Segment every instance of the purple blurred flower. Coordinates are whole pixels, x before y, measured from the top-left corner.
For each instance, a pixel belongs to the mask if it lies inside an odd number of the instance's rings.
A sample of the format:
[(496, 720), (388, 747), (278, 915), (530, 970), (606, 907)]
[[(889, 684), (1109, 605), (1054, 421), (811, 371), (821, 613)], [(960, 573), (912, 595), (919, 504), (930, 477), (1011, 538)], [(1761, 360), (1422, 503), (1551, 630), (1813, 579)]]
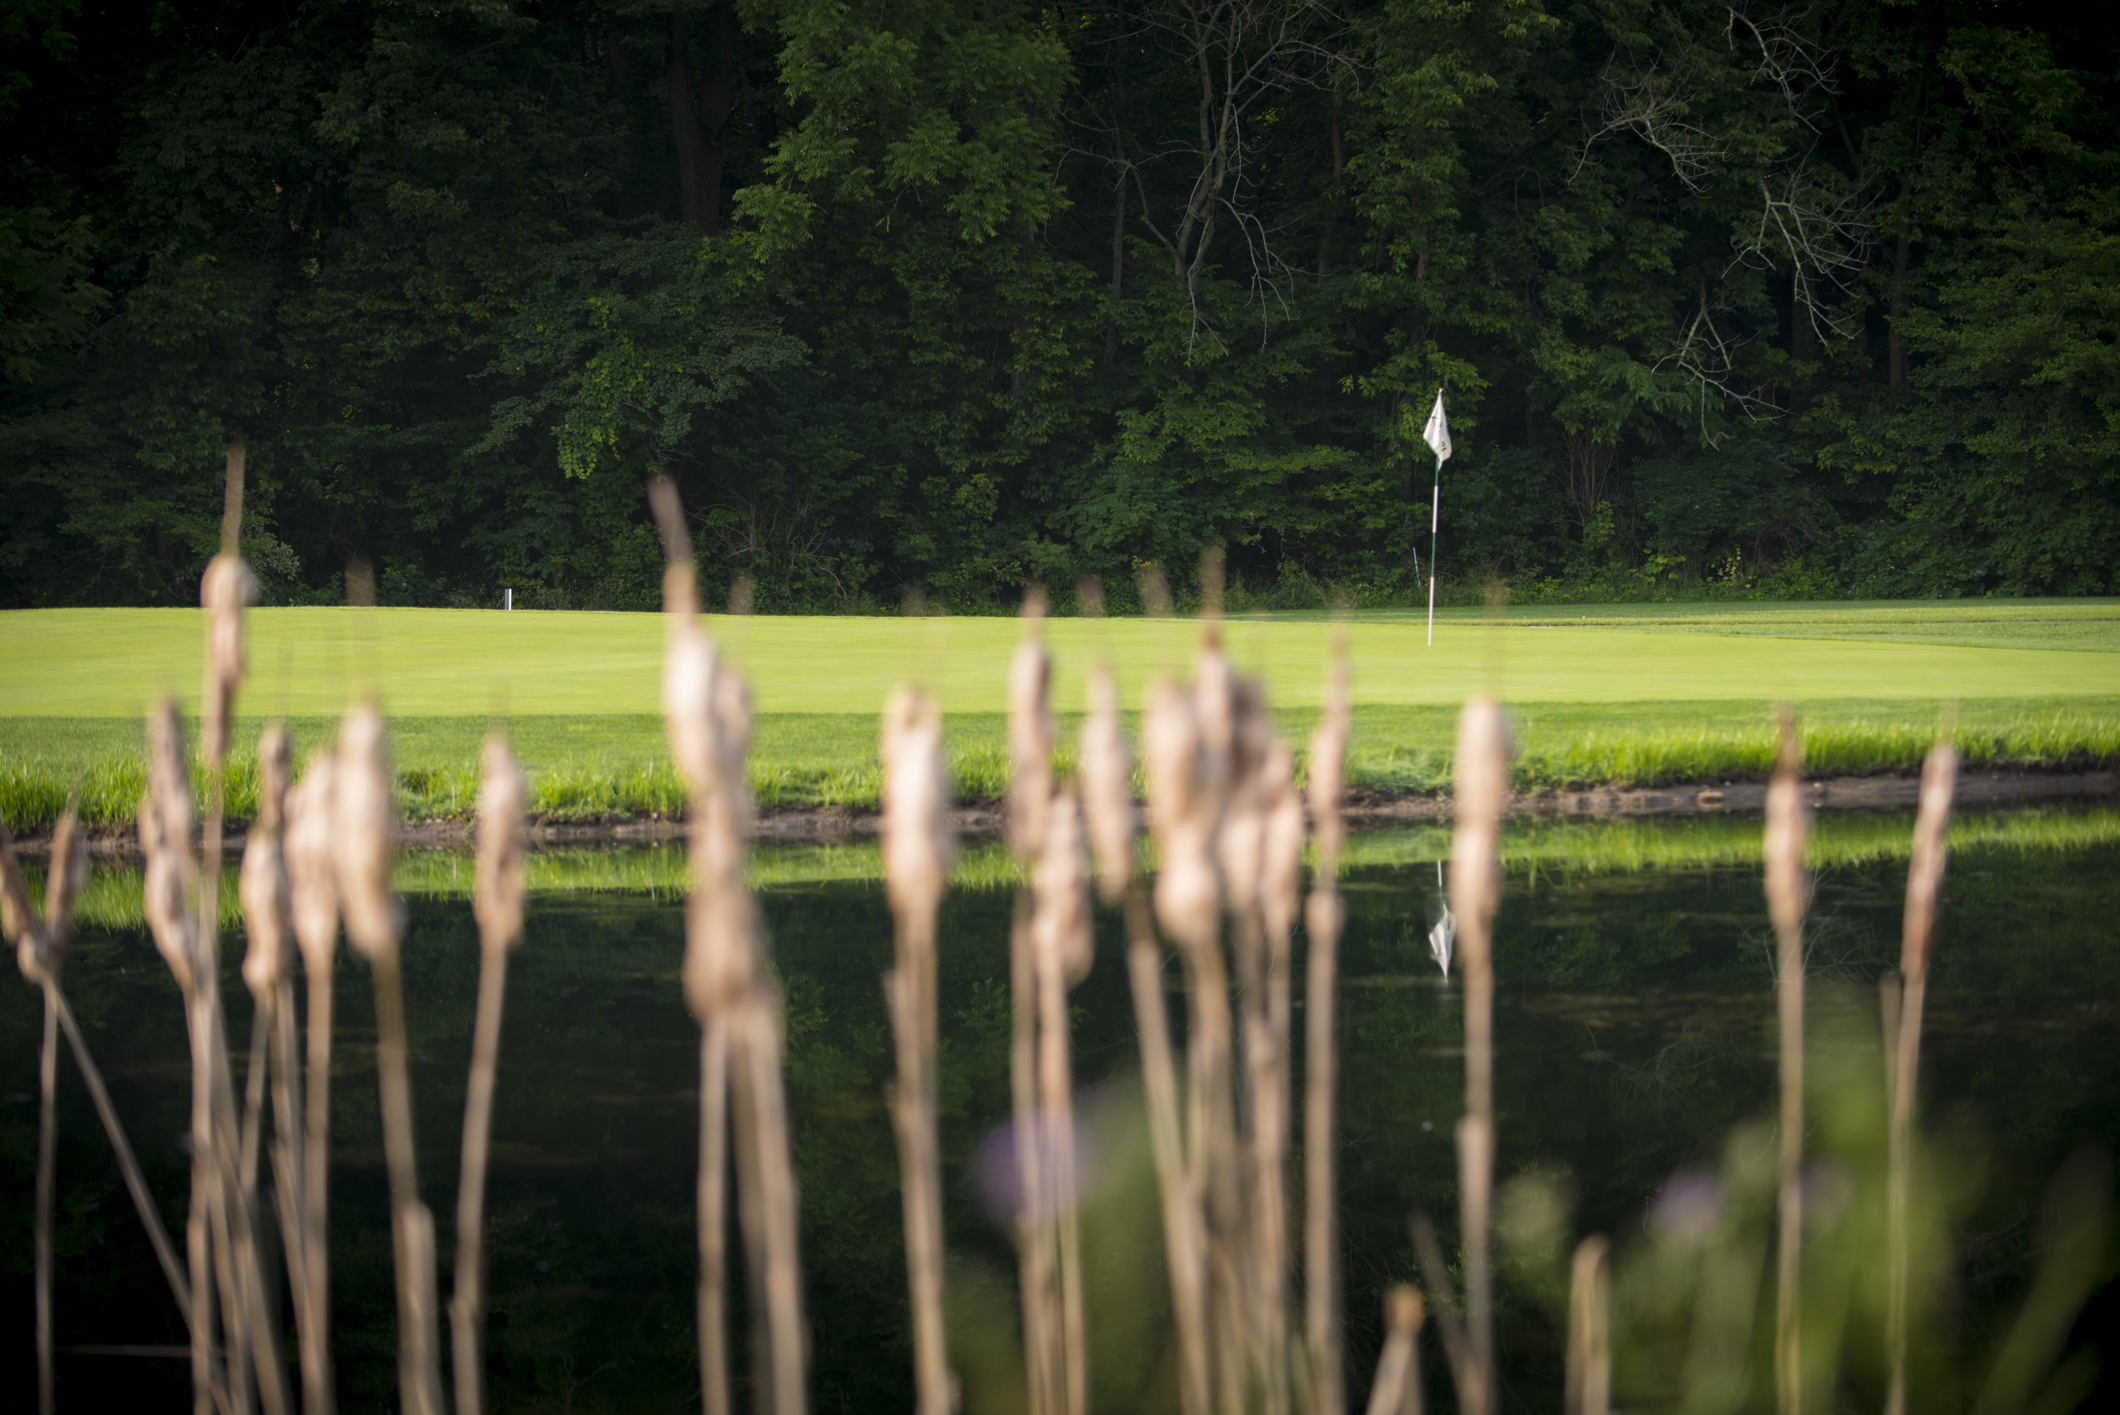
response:
[[(990, 1216), (998, 1223), (1014, 1224), (1024, 1208), (1024, 1192), (1014, 1120), (1003, 1123), (982, 1140), (975, 1153), (972, 1168), (975, 1189)], [(1076, 1114), (1071, 1145), (1077, 1202), (1094, 1190), (1102, 1176), (1105, 1157), (1093, 1134)], [(1052, 1218), (1055, 1212), (1051, 1193), (1044, 1194), (1041, 1218)], [(1046, 1145), (1054, 1143), (1047, 1126), (1034, 1125)]]
[(1712, 1175), (1702, 1171), (1686, 1171), (1669, 1180), (1652, 1204), (1648, 1217), (1648, 1227), (1662, 1240), (1680, 1243), (1696, 1243), (1705, 1239), (1718, 1223), (1722, 1212), (1723, 1198), (1719, 1184)]
[(1853, 1177), (1845, 1165), (1828, 1156), (1802, 1169), (1799, 1178), (1804, 1223), (1807, 1228), (1824, 1227), (1839, 1216), (1853, 1196), (1855, 1185)]

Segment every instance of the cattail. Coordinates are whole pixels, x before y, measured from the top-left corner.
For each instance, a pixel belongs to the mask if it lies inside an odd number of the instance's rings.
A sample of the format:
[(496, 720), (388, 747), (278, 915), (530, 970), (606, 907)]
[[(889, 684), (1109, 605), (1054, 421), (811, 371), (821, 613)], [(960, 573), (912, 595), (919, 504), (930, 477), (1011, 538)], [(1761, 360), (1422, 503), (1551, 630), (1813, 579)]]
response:
[(1053, 789), (1051, 761), (1056, 731), (1049, 699), (1051, 662), (1042, 639), (1043, 593), (1027, 594), (1023, 609), (1025, 632), (1012, 660), (1009, 683), (1009, 733), (1012, 768), (1008, 805), (1008, 837), (1010, 849), (1021, 861), (1035, 859), (1046, 836), (1046, 816)]
[(1211, 806), (1203, 780), (1206, 770), (1194, 700), (1176, 681), (1164, 680), (1155, 687), (1144, 725), (1144, 747), (1151, 825), (1162, 853), (1162, 867), (1153, 886), (1157, 917), (1165, 932), (1189, 949), (1214, 943), (1221, 887), (1211, 854), (1217, 813)]
[(328, 1415), (335, 1400), (328, 1339), (329, 1305), (328, 1192), (332, 1021), (339, 917), (333, 821), (336, 756), (330, 751), (313, 752), (300, 781), (286, 793), (284, 851), (290, 885), (291, 921), (308, 981), (306, 1087), (303, 1102), (300, 1245), (303, 1250), (306, 1324), (299, 1329), (305, 1415)]
[(1461, 713), (1455, 765), (1455, 830), (1450, 877), (1451, 901), (1457, 917), (1465, 990), (1466, 1113), (1458, 1127), (1462, 1238), (1465, 1261), (1468, 1335), (1473, 1379), (1471, 1389), (1459, 1393), (1469, 1415), (1492, 1415), (1497, 1408), (1488, 1241), (1495, 1146), (1493, 1099), (1493, 1000), (1492, 923), (1499, 896), (1498, 830), (1507, 799), (1508, 732), (1499, 706), (1487, 697), (1475, 697)]
[(1086, 849), (1078, 804), (1072, 791), (1065, 791), (1051, 802), (1046, 819), (1046, 836), (1034, 872), (1031, 936), (1038, 1018), (1039, 1153), (1045, 1170), (1044, 1199), (1053, 1218), (1061, 1317), (1060, 1407), (1071, 1415), (1086, 1415), (1088, 1394), (1081, 1263), (1074, 1161), (1074, 1125), (1066, 995), (1089, 972), (1092, 960)]
[(938, 907), (955, 860), (956, 844), (948, 813), (950, 788), (939, 710), (931, 696), (907, 686), (892, 693), (885, 711), (881, 753), (884, 771), (881, 846), (889, 905), (901, 919), (931, 919)]
[(1888, 1006), (1887, 1069), (1889, 1095), (1887, 1201), (1888, 1278), (1887, 1305), (1888, 1388), (1886, 1415), (1904, 1415), (1906, 1408), (1906, 1369), (1909, 1251), (1908, 1235), (1914, 1114), (1927, 973), (1933, 953), (1947, 850), (1946, 839), (1958, 764), (1956, 749), (1947, 741), (1934, 745), (1925, 761), (1909, 868), (1903, 926), (1903, 950), (1896, 1011)]
[(246, 840), (239, 887), (249, 945), (242, 970), (246, 984), (262, 1004), (276, 992), (290, 963), (294, 946), (291, 919), (291, 889), (283, 844), (284, 808), (291, 748), (284, 728), (274, 723), (261, 737), (258, 750), (258, 813)]
[(1109, 664), (1099, 663), (1092, 671), (1090, 682), (1090, 710), (1082, 729), (1079, 749), (1083, 803), (1100, 893), (1107, 903), (1116, 903), (1126, 889), (1134, 870), (1135, 828), (1131, 775), (1131, 757), (1120, 718), (1116, 683)]
[(413, 1415), (438, 1415), (442, 1407), (439, 1371), (439, 1316), (430, 1211), (419, 1200), (401, 971), (402, 911), (391, 887), (395, 814), (383, 719), (372, 701), (356, 707), (343, 722), (333, 789), (337, 889), (349, 945), (368, 960), (375, 984), (382, 1119), (393, 1209), (399, 1316), (398, 1356), (402, 1404)]
[(1421, 1407), (1418, 1336), (1425, 1319), (1424, 1304), (1416, 1288), (1400, 1284), (1388, 1291), (1385, 1302), (1386, 1337), (1367, 1409), (1369, 1415), (1416, 1415)]
[(1345, 1403), (1342, 1361), (1334, 1141), (1337, 1073), (1336, 1022), (1337, 949), (1344, 913), (1336, 884), (1344, 833), (1341, 801), (1351, 717), (1345, 643), (1336, 642), (1325, 707), (1310, 746), (1308, 793), (1317, 853), (1313, 885), (1306, 906), (1308, 949), (1306, 985), (1306, 1092), (1304, 1122), (1305, 1204), (1305, 1344), (1311, 1370), (1310, 1406), (1315, 1415), (1339, 1415)]
[[(210, 560), (201, 582), (201, 605), (208, 615), (209, 641), (202, 710), (202, 746), (216, 771), (226, 759), (229, 729), (235, 695), (245, 671), (244, 611), (256, 601), (258, 584), (248, 565), (229, 548)], [(239, 454), (231, 452), (232, 466)]]
[(392, 784), (383, 719), (371, 701), (352, 709), (342, 724), (333, 792), (334, 857), (337, 893), (349, 945), (373, 963), (382, 954), (396, 955), (402, 931), (402, 911), (390, 887), (396, 829)]
[(483, 1410), (483, 1206), (508, 952), (521, 938), (524, 913), (527, 784), (503, 737), (489, 737), (482, 755), (474, 912), (480, 928), (481, 973), (462, 1142), (454, 1290), (450, 1308), (457, 1410), (465, 1415)]
[(189, 907), (196, 884), (196, 865), (190, 854), (191, 795), (180, 725), (174, 702), (165, 697), (148, 720), (148, 788), (138, 811), (139, 838), (143, 856), (143, 903), (151, 937), (187, 997), (193, 986), (196, 920)]
[(1808, 812), (1802, 800), (1799, 773), (1802, 754), (1792, 713), (1784, 709), (1780, 722), (1781, 744), (1776, 770), (1767, 795), (1764, 847), (1766, 894), (1770, 918), (1777, 937), (1777, 988), (1780, 1065), (1780, 1104), (1777, 1295), (1775, 1372), (1778, 1409), (1785, 1415), (1797, 1415), (1803, 1398), (1799, 1311), (1802, 1202), (1800, 1178), (1804, 1117), (1804, 967), (1802, 922), (1810, 897), (1803, 859), (1808, 831)]
[(916, 1407), (923, 1415), (952, 1415), (956, 1386), (948, 1368), (943, 1304), (944, 1276), (937, 1101), (936, 915), (954, 857), (955, 839), (948, 818), (949, 785), (939, 713), (932, 697), (906, 686), (893, 693), (886, 706), (881, 747), (884, 772), (882, 840), (887, 898), (896, 920), (896, 967), (883, 979), (897, 1050), (898, 1080), (891, 1097), (891, 1113), (900, 1149), (906, 1253), (914, 1323)]
[(1308, 831), (1303, 800), (1293, 783), (1293, 754), (1285, 743), (1275, 742), (1270, 749), (1260, 778), (1266, 807), (1260, 856), (1259, 893), (1261, 911), (1269, 937), (1285, 939), (1296, 917), (1300, 895), (1302, 855)]

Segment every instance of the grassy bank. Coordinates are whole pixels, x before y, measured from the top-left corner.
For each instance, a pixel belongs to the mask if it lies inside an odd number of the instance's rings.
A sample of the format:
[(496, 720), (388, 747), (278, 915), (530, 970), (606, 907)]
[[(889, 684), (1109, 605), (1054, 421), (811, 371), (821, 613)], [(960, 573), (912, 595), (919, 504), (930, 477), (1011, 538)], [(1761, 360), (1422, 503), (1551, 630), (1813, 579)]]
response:
[[(1758, 780), (1771, 768), (1776, 741), (1771, 702), (1523, 703), (1514, 708), (1519, 750), (1512, 769), (1518, 790)], [(683, 808), (683, 788), (668, 760), (659, 718), (631, 716), (516, 717), (505, 724), (530, 777), (533, 811), (554, 820), (672, 816)], [(85, 819), (103, 827), (129, 822), (145, 785), (141, 727), (119, 718), (0, 718), (0, 812), (16, 830), (35, 830), (55, 820), (74, 791)], [(779, 714), (760, 718), (750, 769), (761, 808), (877, 808), (876, 718), (863, 714)], [(1968, 766), (2046, 769), (2120, 762), (2120, 697), (2049, 700), (1974, 700), (1959, 706), (1958, 743)], [(1809, 770), (1819, 775), (1861, 775), (1915, 770), (1938, 730), (1937, 704), (1891, 700), (1837, 700), (1800, 709)], [(1372, 704), (1357, 708), (1349, 776), (1355, 786), (1408, 795), (1443, 790), (1450, 780), (1456, 709), (1444, 706)], [(476, 798), (478, 753), (488, 722), (465, 717), (416, 717), (392, 722), (401, 808), (415, 819), (467, 816)], [(960, 801), (995, 801), (1004, 794), (1007, 774), (1006, 723), (999, 713), (954, 714), (947, 723), (950, 763)], [(247, 818), (255, 800), (255, 720), (237, 731), (229, 788), (230, 814)], [(298, 755), (334, 738), (331, 718), (292, 719)], [(1306, 740), (1315, 713), (1292, 708), (1277, 714), (1283, 735), (1299, 744)]]
[[(1799, 705), (1811, 771), (1839, 775), (1912, 770), (1933, 738), (1942, 701), (1960, 700), (1959, 742), (1969, 765), (2042, 769), (2120, 761), (2120, 602), (2078, 600), (1884, 604), (1615, 605), (1440, 615), (1431, 648), (1422, 616), (1389, 610), (1355, 615), (1337, 629), (1321, 615), (1247, 616), (1224, 625), (1224, 642), (1239, 669), (1261, 676), (1288, 738), (1307, 737), (1336, 631), (1348, 637), (1357, 707), (1351, 781), (1380, 791), (1423, 794), (1448, 784), (1456, 709), (1471, 692), (1492, 691), (1512, 705), (1518, 726), (1518, 789), (1758, 779), (1772, 761), (1774, 702)], [(332, 739), (337, 713), (355, 692), (378, 692), (391, 715), (402, 807), (415, 818), (463, 816), (475, 798), (477, 750), (490, 722), (504, 721), (531, 776), (534, 810), (553, 819), (670, 815), (683, 806), (656, 712), (664, 627), (658, 615), (398, 610), (258, 610), (229, 796), (233, 814), (248, 815), (254, 789), (252, 749), (265, 713), (286, 714), (302, 751)], [(957, 795), (968, 802), (999, 799), (1007, 773), (1003, 691), (1019, 626), (1005, 619), (716, 618), (723, 649), (750, 673), (760, 711), (751, 767), (754, 792), (763, 808), (873, 808), (878, 800), (877, 713), (896, 682), (915, 677), (942, 697)], [(105, 827), (129, 821), (143, 786), (140, 714), (157, 691), (196, 694), (202, 645), (200, 616), (192, 611), (72, 610), (0, 613), (0, 811), (19, 830), (47, 825), (77, 792), (86, 818)], [(1114, 663), (1125, 702), (1139, 703), (1157, 674), (1186, 670), (1200, 633), (1188, 620), (1053, 620), (1056, 703), (1082, 703), (1084, 669), (1099, 657)]]
[[(1673, 820), (1581, 822), (1513, 820), (1503, 834), (1501, 856), (1511, 874), (1595, 875), (1712, 867), (1754, 868), (1760, 860), (1761, 838), (1758, 820), (1708, 817)], [(604, 893), (680, 897), (688, 885), (688, 867), (681, 843), (616, 849), (567, 849), (535, 852), (528, 858), (526, 885), (531, 894)], [(2120, 843), (2120, 809), (2057, 809), (1967, 813), (1952, 820), (1950, 842), (1954, 857), (2079, 849)], [(881, 858), (874, 842), (763, 845), (752, 853), (745, 872), (753, 889), (768, 891), (883, 882)], [(1911, 832), (1907, 814), (1821, 816), (1807, 843), (1807, 863), (1816, 872), (1907, 857)], [(1350, 874), (1433, 863), (1449, 856), (1449, 828), (1434, 825), (1351, 836), (1342, 868)], [(84, 923), (103, 928), (145, 928), (138, 865), (97, 860), (77, 910)], [(395, 877), (397, 891), (408, 896), (470, 899), (474, 880), (474, 861), (464, 852), (414, 851), (400, 856)], [(1020, 871), (999, 841), (968, 843), (952, 876), (959, 890), (1007, 889), (1020, 881)], [(229, 865), (219, 897), (224, 927), (234, 931), (240, 924), (236, 866)], [(41, 862), (30, 861), (28, 871), (33, 892), (43, 889)]]

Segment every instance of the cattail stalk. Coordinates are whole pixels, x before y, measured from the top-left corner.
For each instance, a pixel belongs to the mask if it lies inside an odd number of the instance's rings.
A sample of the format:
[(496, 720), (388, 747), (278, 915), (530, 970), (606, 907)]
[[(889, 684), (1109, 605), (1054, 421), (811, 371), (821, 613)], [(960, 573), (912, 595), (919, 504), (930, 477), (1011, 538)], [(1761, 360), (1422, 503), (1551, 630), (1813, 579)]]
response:
[(1367, 1408), (1368, 1415), (1418, 1415), (1423, 1405), (1419, 1361), (1419, 1334), (1424, 1321), (1424, 1306), (1417, 1289), (1403, 1284), (1392, 1288), (1385, 1299), (1386, 1336)]
[[(336, 757), (327, 750), (311, 756), (302, 779), (288, 794), (285, 842), (292, 924), (307, 980), (306, 1082), (302, 1109), (301, 1206), (299, 1231), (305, 1293), (298, 1327), (304, 1415), (330, 1415), (336, 1397), (330, 1355), (330, 1294), (328, 1225), (331, 1053), (339, 912), (333, 824)], [(283, 1024), (292, 1032), (292, 1007)], [(288, 1126), (290, 1145), (296, 1131)]]
[(1610, 1245), (1604, 1236), (1593, 1235), (1580, 1242), (1572, 1260), (1565, 1398), (1565, 1415), (1609, 1415), (1611, 1368), (1609, 1317), (1609, 1272), (1606, 1261)]
[(1803, 919), (1810, 898), (1803, 858), (1808, 832), (1808, 812), (1800, 794), (1801, 750), (1792, 713), (1783, 710), (1779, 759), (1767, 796), (1764, 848), (1766, 897), (1777, 940), (1777, 1005), (1779, 1028), (1780, 1133), (1779, 1137), (1775, 1379), (1779, 1415), (1800, 1415), (1803, 1394), (1800, 1313), (1800, 1281), (1802, 1212), (1801, 1171), (1804, 1117), (1804, 966)]
[(1034, 911), (1031, 938), (1037, 1019), (1038, 1130), (1044, 1173), (1041, 1187), (1049, 1207), (1060, 1309), (1062, 1409), (1069, 1415), (1086, 1415), (1088, 1401), (1086, 1331), (1083, 1301), (1067, 995), (1089, 972), (1093, 954), (1088, 906), (1088, 869), (1079, 809), (1073, 792), (1064, 792), (1050, 803), (1046, 820), (1046, 839), (1034, 873)]
[(492, 1112), (509, 951), (521, 940), (523, 925), (527, 786), (521, 769), (500, 736), (487, 741), (483, 755), (474, 910), (480, 931), (481, 970), (462, 1144), (457, 1222), (454, 1288), (450, 1308), (457, 1412), (468, 1415), (484, 1410), (484, 1285), (483, 1214)]
[(916, 1409), (920, 1415), (952, 1415), (956, 1386), (947, 1361), (938, 1105), (937, 915), (956, 846), (947, 815), (949, 785), (939, 713), (931, 697), (903, 687), (892, 695), (885, 713), (882, 742), (884, 772), (882, 845), (887, 895), (896, 926), (896, 960), (883, 982), (896, 1046), (898, 1077), (889, 1102), (900, 1153), (904, 1228), (914, 1331)]
[(1457, 1128), (1461, 1211), (1471, 1383), (1460, 1392), (1461, 1407), (1471, 1415), (1493, 1415), (1498, 1408), (1489, 1253), (1491, 1201), (1496, 1140), (1493, 1089), (1493, 923), (1499, 895), (1500, 870), (1498, 847), (1501, 816), (1507, 802), (1508, 735), (1501, 709), (1484, 695), (1469, 702), (1461, 714), (1455, 764), (1456, 823), (1449, 880), (1451, 902), (1458, 921), (1458, 947), (1464, 988), (1466, 1111)]
[(375, 986), (380, 1100), (393, 1211), (393, 1233), (398, 1295), (398, 1361), (402, 1405), (409, 1415), (440, 1415), (443, 1408), (439, 1370), (439, 1319), (432, 1212), (419, 1200), (401, 963), (402, 913), (389, 883), (396, 827), (383, 719), (372, 702), (351, 711), (342, 726), (334, 792), (338, 857), (337, 884), (349, 945), (369, 961)]
[(1335, 1162), (1337, 948), (1345, 914), (1336, 884), (1345, 832), (1341, 809), (1347, 746), (1351, 731), (1348, 666), (1344, 640), (1337, 643), (1326, 705), (1310, 744), (1308, 791), (1316, 853), (1312, 887), (1306, 906), (1308, 945), (1306, 988), (1306, 1092), (1304, 1114), (1305, 1214), (1305, 1336), (1311, 1379), (1310, 1402), (1313, 1415), (1338, 1415), (1346, 1406), (1342, 1363)]
[(1887, 1191), (1887, 1342), (1890, 1371), (1886, 1415), (1904, 1415), (1907, 1404), (1909, 1225), (1913, 1128), (1927, 972), (1935, 948), (1936, 926), (1947, 854), (1947, 835), (1958, 762), (1954, 746), (1939, 741), (1925, 761), (1908, 878), (1903, 930), (1901, 994), (1888, 1044), (1889, 1125)]

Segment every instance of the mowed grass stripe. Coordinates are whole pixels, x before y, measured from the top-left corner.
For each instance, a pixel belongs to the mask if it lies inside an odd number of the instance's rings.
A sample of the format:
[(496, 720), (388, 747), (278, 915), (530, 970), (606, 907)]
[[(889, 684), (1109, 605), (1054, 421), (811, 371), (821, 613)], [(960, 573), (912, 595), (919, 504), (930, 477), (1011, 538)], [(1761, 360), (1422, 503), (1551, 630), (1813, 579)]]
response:
[[(1950, 631), (1979, 644), (1780, 636), (1805, 630), (1803, 620), (1732, 622), (1719, 633), (1708, 616), (1672, 616), (1643, 628), (1624, 615), (1587, 625), (1525, 611), (1497, 627), (1472, 610), (1440, 615), (1432, 649), (1417, 618), (1366, 614), (1347, 623), (1357, 702), (1375, 705), (1453, 705), (1482, 689), (1517, 703), (2011, 699), (2071, 698), (2120, 695), (2120, 653), (2024, 646), (2042, 608), (2006, 615), (1982, 605)], [(251, 616), (251, 674), (243, 709), (299, 717), (337, 714), (352, 697), (374, 690), (395, 717), (653, 714), (657, 709), (664, 627), (658, 615), (329, 609), (261, 609)], [(1003, 711), (1007, 662), (1021, 631), (1012, 619), (761, 617), (713, 621), (728, 653), (748, 670), (761, 714), (874, 714), (894, 684), (913, 678), (935, 689), (950, 714)], [(183, 610), (55, 610), (0, 613), (0, 717), (138, 717), (159, 692), (174, 692), (189, 710), (197, 701), (203, 632), (199, 614)], [(1053, 620), (1057, 703), (1080, 703), (1087, 664), (1108, 655), (1133, 703), (1157, 673), (1184, 670), (1198, 641), (1198, 626), (1183, 620)], [(1272, 702), (1286, 708), (1318, 703), (1335, 628), (1319, 616), (1235, 618), (1223, 630), (1232, 660), (1266, 680)], [(1941, 621), (1888, 608), (1869, 623), (1848, 609), (1817, 618), (1812, 633), (1933, 635)]]

